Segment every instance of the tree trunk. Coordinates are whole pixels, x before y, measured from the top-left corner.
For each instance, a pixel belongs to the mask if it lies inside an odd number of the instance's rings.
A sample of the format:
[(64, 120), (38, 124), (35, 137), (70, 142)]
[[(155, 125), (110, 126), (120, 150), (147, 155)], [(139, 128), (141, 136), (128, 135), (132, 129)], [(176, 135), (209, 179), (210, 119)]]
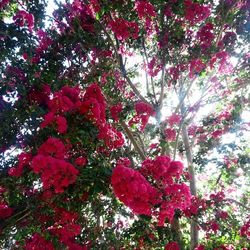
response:
[[(196, 185), (195, 172), (193, 165), (192, 151), (191, 148), (189, 141), (187, 130), (187, 128), (185, 124), (183, 124), (182, 131), (182, 137), (184, 144), (188, 166), (188, 171), (190, 175), (190, 187), (191, 193), (192, 195), (196, 195), (197, 193)], [(191, 241), (190, 244), (190, 250), (192, 250), (197, 246), (198, 242), (198, 225), (196, 221), (192, 219), (191, 221), (190, 230)]]

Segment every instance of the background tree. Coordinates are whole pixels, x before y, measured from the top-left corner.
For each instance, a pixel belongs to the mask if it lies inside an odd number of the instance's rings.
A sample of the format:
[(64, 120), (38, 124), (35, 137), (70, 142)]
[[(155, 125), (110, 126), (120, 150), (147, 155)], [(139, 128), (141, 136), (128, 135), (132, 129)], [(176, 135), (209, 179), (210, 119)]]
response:
[(52, 15), (48, 15), (51, 2), (31, 0), (27, 1), (1, 0), (0, 5), (0, 73), (0, 148), (1, 152), (0, 207), (1, 249), (8, 249), (232, 249), (247, 249), (250, 235), (249, 198), (249, 148), (247, 144), (249, 136), (249, 87), (249, 55), (248, 51), (249, 31), (249, 0), (192, 1), (188, 0), (141, 0), (135, 1), (125, 0), (55, 1), (56, 7)]

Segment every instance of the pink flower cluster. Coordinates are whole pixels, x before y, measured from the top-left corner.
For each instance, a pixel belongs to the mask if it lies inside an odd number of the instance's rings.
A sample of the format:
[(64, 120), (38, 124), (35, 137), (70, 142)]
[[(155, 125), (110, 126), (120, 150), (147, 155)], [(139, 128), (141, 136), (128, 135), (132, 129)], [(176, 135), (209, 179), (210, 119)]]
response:
[(79, 110), (80, 114), (82, 114), (89, 120), (98, 125), (105, 123), (106, 123), (106, 116), (105, 112), (106, 108), (106, 103), (103, 95), (100, 88), (96, 83), (92, 84), (87, 88), (80, 105)]
[(74, 21), (77, 19), (81, 26), (84, 31), (93, 33), (95, 31), (94, 24), (94, 19), (95, 17), (93, 11), (93, 5), (91, 5), (93, 2), (88, 5), (81, 1), (76, 0), (71, 3), (73, 4), (67, 4), (68, 10), (69, 11), (68, 16), (68, 22), (72, 28), (73, 30), (74, 28)]
[[(181, 162), (173, 161), (167, 156), (159, 156), (154, 160), (146, 159), (142, 164), (140, 171), (134, 170), (128, 167), (130, 163), (119, 161), (113, 172), (111, 181), (115, 195), (127, 206), (133, 210), (136, 214), (154, 215), (158, 215), (158, 225), (163, 227), (166, 217), (171, 223), (176, 209), (184, 210), (191, 204), (191, 196), (189, 188), (186, 184), (182, 183), (178, 184), (174, 181), (179, 180), (183, 170), (183, 166)], [(153, 178), (156, 187), (154, 187), (145, 179), (149, 177)], [(157, 207), (161, 209), (158, 211)]]
[(206, 200), (196, 196), (192, 196), (191, 201), (191, 202), (190, 206), (185, 209), (184, 212), (184, 213), (186, 217), (190, 217), (194, 215), (196, 215), (201, 211), (205, 211), (207, 207)]
[(12, 167), (8, 170), (8, 174), (11, 176), (20, 177), (22, 175), (23, 171), (26, 166), (29, 166), (32, 156), (30, 153), (21, 153), (18, 157), (18, 163), (16, 167)]
[(122, 103), (117, 103), (119, 104), (113, 105), (110, 109), (111, 117), (112, 117), (114, 121), (118, 121), (119, 120), (119, 116), (122, 111)]
[(249, 217), (248, 221), (246, 221), (244, 225), (240, 228), (240, 235), (243, 237), (245, 237), (250, 240), (250, 219)]
[(125, 141), (124, 140), (123, 134), (119, 131), (118, 131), (113, 127), (109, 124), (108, 125), (107, 123), (102, 126), (99, 126), (99, 130), (98, 139), (104, 140), (103, 141), (104, 143), (107, 148), (111, 150), (113, 149), (122, 147)]
[(191, 60), (190, 64), (190, 68), (189, 77), (192, 78), (196, 75), (200, 73), (204, 68), (205, 70), (205, 64), (199, 59), (195, 59)]
[(135, 9), (137, 13), (139, 18), (142, 19), (151, 18), (156, 16), (156, 13), (154, 7), (149, 1), (145, 0), (139, 0), (137, 1), (136, 1), (135, 5)]
[(109, 22), (109, 25), (111, 29), (115, 34), (118, 40), (124, 41), (128, 39), (128, 38), (137, 39), (138, 37), (139, 28), (137, 23), (135, 22), (130, 22), (121, 18), (116, 18), (116, 19)]
[(136, 114), (129, 122), (130, 127), (131, 126), (134, 124), (140, 124), (140, 131), (143, 131), (145, 128), (148, 122), (150, 116), (153, 116), (155, 113), (153, 107), (149, 104), (145, 103), (141, 101), (139, 101), (135, 104), (135, 108)]
[(180, 248), (177, 242), (169, 242), (165, 247), (164, 249), (167, 250), (180, 250)]
[(219, 73), (224, 74), (230, 74), (233, 70), (233, 66), (229, 59), (230, 58), (228, 52), (224, 51), (223, 51), (216, 53), (212, 58), (209, 63), (211, 68), (213, 68), (215, 63), (218, 62), (219, 68), (218, 67)]
[(1, 199), (0, 202), (0, 219), (4, 219), (11, 216), (13, 212), (13, 209), (9, 207), (7, 203), (1, 198), (0, 199)]
[(206, 23), (197, 33), (197, 37), (199, 40), (200, 45), (203, 52), (210, 48), (215, 36), (213, 32), (213, 24), (211, 23)]
[(192, 0), (186, 0), (184, 1), (185, 9), (185, 19), (189, 21), (191, 25), (195, 25), (195, 24), (199, 23), (209, 17), (210, 13), (210, 10), (208, 6), (202, 5), (198, 3), (193, 3)]
[(10, 0), (1, 0), (0, 5), (0, 10), (3, 9), (9, 4)]
[(31, 167), (35, 174), (40, 174), (43, 185), (43, 189), (46, 190), (52, 188), (54, 189), (55, 193), (62, 193), (68, 186), (76, 181), (77, 176), (79, 172), (74, 166), (65, 160), (66, 155), (66, 149), (62, 141), (56, 138), (50, 138), (40, 146), (38, 150), (38, 154), (33, 159), (31, 163)]
[(0, 220), (7, 218), (11, 216), (13, 212), (13, 209), (9, 207), (7, 202), (5, 201), (4, 196), (6, 195), (4, 195), (7, 191), (6, 187), (0, 186)]
[(135, 9), (138, 15), (139, 19), (143, 20), (145, 23), (145, 27), (148, 34), (152, 33), (152, 19), (156, 16), (156, 12), (153, 5), (148, 1), (146, 0), (137, 0), (135, 3)]
[[(100, 87), (95, 83), (88, 86), (83, 96), (78, 87), (74, 87), (64, 86), (61, 90), (54, 93), (52, 98), (48, 102), (49, 112), (44, 116), (44, 120), (39, 127), (44, 128), (50, 125), (55, 126), (58, 133), (62, 134), (67, 132), (68, 124), (65, 115), (68, 113), (72, 113), (79, 112), (86, 119), (93, 123), (97, 127), (99, 131), (98, 135), (98, 139), (102, 140), (107, 148), (112, 149), (121, 147), (124, 143), (124, 138), (121, 132), (117, 131), (112, 125), (107, 123), (106, 118), (106, 103)], [(112, 111), (114, 115), (114, 106)], [(117, 108), (119, 112), (119, 105), (118, 105)]]
[(121, 164), (117, 164), (116, 168), (113, 171), (111, 181), (114, 192), (117, 197), (127, 206), (132, 209), (133, 213), (140, 214), (151, 215), (152, 211), (151, 210), (153, 205), (157, 204), (159, 195), (156, 188), (150, 185), (150, 184), (145, 178), (144, 176), (137, 171), (125, 166)]
[(26, 23), (28, 27), (31, 32), (34, 26), (34, 16), (31, 14), (23, 10), (19, 10), (13, 18), (14, 21), (16, 25), (17, 25), (21, 27), (23, 27)]
[(168, 72), (171, 78), (171, 80), (170, 84), (173, 83), (178, 80), (181, 73), (185, 70), (186, 70), (187, 66), (184, 64), (179, 64), (173, 67), (170, 67), (168, 70)]
[(151, 61), (149, 62), (147, 66), (148, 68), (147, 70), (149, 75), (153, 77), (157, 76), (161, 69), (162, 69), (162, 65), (158, 63), (156, 57), (153, 57)]
[(148, 159), (142, 162), (142, 167), (140, 171), (145, 176), (151, 176), (159, 183), (161, 183), (165, 185), (174, 183), (174, 178), (179, 179), (182, 173), (184, 168), (183, 164), (179, 161), (171, 161), (170, 157), (166, 156), (157, 156), (154, 160)]
[(80, 225), (76, 223), (76, 218), (74, 218), (78, 215), (73, 214), (72, 215), (68, 212), (66, 210), (63, 212), (63, 216), (65, 216), (65, 218), (62, 218), (56, 222), (53, 226), (49, 228), (50, 233), (51, 233), (58, 237), (60, 241), (66, 245), (71, 245), (73, 242), (74, 244), (74, 238), (80, 234), (81, 232), (81, 227)]
[(161, 204), (160, 209), (158, 220), (158, 225), (163, 226), (166, 218), (171, 222), (174, 215), (175, 209), (179, 209), (184, 210), (190, 205), (191, 201), (191, 196), (189, 188), (184, 183), (178, 184), (174, 182), (180, 179), (182, 173), (184, 168), (182, 163), (178, 161), (173, 161), (167, 156), (157, 156), (154, 160), (146, 159), (142, 164), (141, 172), (142, 172), (144, 176), (151, 176), (156, 181), (157, 185), (161, 188), (162, 196), (168, 198), (163, 200)]
[(53, 245), (50, 241), (47, 240), (39, 234), (38, 233), (34, 233), (30, 239), (25, 241), (27, 242), (26, 243), (24, 249), (27, 250), (33, 250), (38, 248), (39, 245), (39, 250), (53, 250), (55, 249)]
[(36, 53), (40, 55), (46, 50), (47, 50), (50, 45), (52, 45), (53, 41), (52, 38), (49, 37), (48, 33), (44, 31), (41, 29), (36, 32), (39, 39), (39, 44), (37, 48), (36, 49)]
[(164, 131), (164, 133), (166, 141), (171, 142), (176, 140), (176, 128), (174, 128), (175, 125), (179, 125), (181, 121), (181, 116), (177, 114), (174, 113), (168, 117), (164, 122), (167, 126)]
[(167, 128), (166, 128), (164, 132), (165, 133), (165, 137), (167, 141), (171, 142), (176, 140), (176, 131), (175, 129)]
[(66, 133), (68, 125), (67, 126), (67, 121), (64, 115), (65, 115), (66, 112), (70, 112), (75, 111), (79, 104), (79, 95), (80, 91), (78, 87), (74, 87), (74, 88), (68, 86), (64, 86), (61, 90), (54, 93), (52, 98), (48, 101), (48, 105), (49, 111), (44, 117), (44, 121), (40, 124), (41, 128), (44, 128), (50, 125), (56, 124), (57, 132), (61, 134)]

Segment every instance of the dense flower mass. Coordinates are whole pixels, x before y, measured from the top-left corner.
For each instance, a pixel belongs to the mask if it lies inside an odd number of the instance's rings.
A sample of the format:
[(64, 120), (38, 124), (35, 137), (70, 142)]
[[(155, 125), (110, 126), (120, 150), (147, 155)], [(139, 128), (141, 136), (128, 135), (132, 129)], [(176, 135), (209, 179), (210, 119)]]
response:
[(66, 148), (63, 142), (59, 139), (51, 137), (40, 146), (38, 150), (38, 154), (32, 159), (31, 167), (35, 174), (40, 174), (43, 185), (43, 189), (45, 190), (50, 188), (54, 188), (55, 193), (60, 193), (71, 184), (73, 184), (76, 180), (77, 176), (79, 172), (74, 166), (65, 160), (67, 157), (67, 153)]
[(110, 109), (111, 115), (114, 120), (114, 121), (118, 121), (119, 120), (119, 116), (122, 110), (122, 105), (123, 104), (119, 103), (115, 105), (113, 105)]
[(10, 0), (1, 0), (0, 5), (0, 9), (1, 9), (5, 8), (8, 4)]
[(185, 18), (193, 25), (202, 21), (209, 17), (210, 13), (210, 10), (208, 6), (205, 6), (198, 3), (195, 3), (191, 0), (186, 0), (184, 1), (185, 7)]
[(11, 216), (13, 212), (13, 209), (9, 207), (7, 203), (5, 201), (1, 200), (0, 201), (0, 219), (4, 219)]
[(11, 176), (20, 177), (22, 174), (25, 167), (29, 165), (32, 157), (33, 156), (29, 153), (21, 153), (18, 157), (18, 162), (17, 166), (13, 167), (11, 167), (8, 171), (9, 175)]
[(164, 130), (165, 134), (166, 140), (172, 142), (170, 141), (175, 141), (176, 137), (176, 130), (174, 129), (167, 128), (166, 130), (165, 128), (165, 132)]
[(206, 51), (211, 45), (215, 36), (213, 32), (213, 24), (209, 23), (206, 23), (197, 33), (197, 38), (199, 39), (200, 45), (203, 51)]
[(124, 138), (122, 133), (118, 131), (113, 127), (109, 124), (105, 124), (104, 126), (99, 126), (99, 131), (98, 138), (104, 141), (105, 146), (109, 149), (111, 150), (113, 149), (122, 147), (124, 143)]
[(66, 133), (67, 129), (67, 121), (65, 117), (63, 116), (53, 114), (55, 113), (49, 112), (44, 116), (44, 120), (41, 124), (41, 128), (44, 128), (51, 124), (56, 124), (58, 133), (62, 134)]
[(34, 26), (34, 16), (31, 14), (23, 10), (19, 10), (13, 18), (13, 19), (18, 26), (23, 27), (27, 22), (27, 26), (31, 32)]
[(153, 27), (153, 23), (152, 21), (154, 17), (156, 17), (157, 14), (155, 10), (153, 5), (149, 2), (151, 1), (143, 0), (139, 0), (135, 2), (135, 9), (138, 15), (139, 19), (144, 21), (145, 28), (148, 34), (151, 34), (152, 32)]
[(54, 158), (50, 156), (38, 155), (33, 158), (31, 166), (35, 174), (40, 174), (43, 185), (43, 189), (47, 189), (52, 188), (54, 189), (55, 193), (60, 193), (71, 184), (73, 184), (76, 180), (77, 176), (79, 172), (73, 165), (63, 160)]
[(184, 166), (181, 162), (177, 161), (171, 161), (171, 159), (167, 156), (158, 156), (153, 160), (149, 159), (145, 160), (142, 164), (141, 172), (146, 176), (152, 176), (155, 180), (164, 184), (172, 184), (175, 178), (179, 179), (183, 171)]
[(165, 250), (180, 250), (180, 248), (177, 242), (170, 242), (165, 246)]
[(119, 164), (118, 164), (113, 171), (112, 177), (111, 181), (114, 192), (117, 197), (136, 214), (140, 214), (151, 215), (153, 205), (157, 204), (160, 198), (158, 193), (156, 189), (137, 171)]
[(26, 241), (25, 248), (25, 250), (32, 250), (37, 249), (38, 245), (40, 250), (53, 250), (55, 249), (53, 245), (50, 241), (47, 240), (39, 234), (38, 233), (34, 233), (30, 239)]
[(92, 121), (97, 124), (105, 123), (106, 121), (106, 113), (105, 115), (106, 103), (104, 97), (100, 88), (97, 84), (91, 84), (86, 90), (85, 95), (84, 93), (83, 99), (80, 105), (79, 110), (80, 113), (85, 115), (86, 118)]
[(154, 7), (149, 1), (145, 0), (140, 0), (136, 1), (135, 5), (135, 9), (137, 12), (140, 19), (149, 18), (156, 16), (156, 13)]
[(48, 139), (39, 147), (38, 152), (39, 155), (48, 156), (52, 156), (59, 159), (64, 159), (66, 156), (66, 148), (64, 144), (60, 139), (51, 137)]
[(192, 78), (197, 75), (205, 68), (205, 64), (199, 59), (195, 59), (191, 61), (190, 64), (190, 68), (189, 77)]
[(145, 128), (148, 122), (150, 116), (153, 116), (155, 113), (153, 108), (150, 104), (140, 101), (136, 103), (135, 106), (136, 115), (129, 121), (129, 125), (131, 126), (134, 124), (139, 124), (139, 127), (140, 131), (143, 131)]
[(128, 21), (120, 18), (116, 18), (118, 19), (112, 20), (109, 24), (110, 26), (112, 31), (114, 32), (118, 39), (123, 41), (131, 37), (131, 38), (136, 39), (138, 38), (138, 34), (139, 30), (137, 23)]
[(250, 219), (249, 217), (248, 221), (246, 221), (244, 225), (240, 228), (240, 235), (245, 237), (250, 240)]
[[(112, 185), (116, 196), (127, 206), (132, 209), (135, 213), (140, 214), (152, 215), (152, 212), (158, 216), (158, 225), (163, 227), (166, 217), (170, 223), (173, 218), (176, 209), (185, 210), (191, 203), (191, 195), (188, 187), (185, 183), (178, 184), (174, 181), (179, 179), (183, 171), (183, 166), (181, 162), (173, 161), (167, 156), (159, 156), (154, 160), (147, 159), (142, 163), (142, 167), (139, 172), (128, 167), (128, 163), (124, 167), (124, 163), (120, 161), (114, 170), (112, 176)], [(145, 179), (151, 175), (156, 182), (157, 188), (152, 187), (150, 183)], [(155, 205), (160, 205), (160, 211), (158, 212)], [(139, 197), (144, 197), (144, 200), (143, 200)]]

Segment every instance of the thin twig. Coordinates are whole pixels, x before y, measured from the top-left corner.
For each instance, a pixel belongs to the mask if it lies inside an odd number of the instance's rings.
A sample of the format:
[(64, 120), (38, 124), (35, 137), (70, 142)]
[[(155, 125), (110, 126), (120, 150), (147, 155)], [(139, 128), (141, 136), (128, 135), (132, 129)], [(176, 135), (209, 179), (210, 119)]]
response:
[(135, 149), (138, 153), (139, 154), (141, 159), (143, 160), (147, 159), (146, 158), (143, 152), (137, 143), (132, 133), (124, 121), (120, 121), (120, 123), (122, 127), (126, 133), (128, 137), (133, 145)]
[[(145, 57), (147, 65), (148, 67), (149, 62), (147, 52), (146, 50), (144, 38), (142, 38), (142, 44), (143, 50)], [(151, 83), (153, 95), (155, 101), (155, 105), (157, 102), (156, 95), (155, 91), (154, 84), (152, 76), (150, 76)], [(146, 73), (147, 75), (147, 71), (146, 69)]]
[(224, 201), (227, 201), (235, 203), (240, 206), (243, 207), (249, 211), (250, 211), (250, 207), (249, 207), (242, 203), (238, 201), (231, 198), (226, 198), (228, 199), (224, 199)]
[[(146, 157), (143, 151), (138, 144), (134, 137), (132, 133), (124, 121), (120, 120), (119, 122), (129, 139), (133, 145), (135, 149), (140, 156), (141, 159), (144, 160), (146, 159)], [(111, 102), (112, 103), (109, 97), (104, 95), (104, 96), (106, 100), (108, 105), (111, 106)]]
[(123, 76), (127, 81), (129, 85), (132, 89), (135, 94), (144, 102), (149, 104), (147, 100), (141, 95), (139, 91), (132, 82), (130, 78), (128, 76), (122, 60), (122, 57), (118, 52), (116, 45), (115, 45), (113, 40), (110, 35), (102, 24), (101, 22), (97, 21), (106, 35), (111, 44), (113, 49), (114, 49), (117, 60), (118, 60), (121, 72), (123, 75)]

